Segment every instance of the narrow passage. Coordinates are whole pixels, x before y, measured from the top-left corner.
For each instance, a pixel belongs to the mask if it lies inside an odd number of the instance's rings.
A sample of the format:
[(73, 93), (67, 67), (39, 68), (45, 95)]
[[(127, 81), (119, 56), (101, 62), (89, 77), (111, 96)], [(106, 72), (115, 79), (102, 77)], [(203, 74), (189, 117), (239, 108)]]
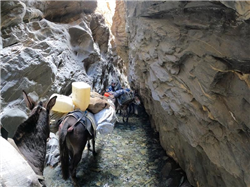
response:
[[(94, 158), (91, 152), (85, 149), (80, 163), (77, 169), (77, 175), (80, 186), (93, 187), (99, 186), (110, 187), (122, 187), (143, 186), (154, 187), (158, 186), (167, 187), (189, 187), (191, 186), (186, 179), (185, 173), (183, 171), (172, 159), (168, 157), (163, 149), (160, 145), (157, 134), (152, 131), (148, 117), (144, 112), (140, 111), (140, 116), (131, 115), (128, 124), (122, 123), (116, 123), (113, 133), (107, 136), (98, 136), (96, 140), (96, 148), (98, 155)], [(55, 187), (68, 187), (73, 186), (71, 180), (63, 181), (61, 174), (61, 170), (58, 165), (56, 168), (46, 167), (44, 173), (47, 185)], [(120, 122), (122, 122), (122, 118), (118, 115)]]

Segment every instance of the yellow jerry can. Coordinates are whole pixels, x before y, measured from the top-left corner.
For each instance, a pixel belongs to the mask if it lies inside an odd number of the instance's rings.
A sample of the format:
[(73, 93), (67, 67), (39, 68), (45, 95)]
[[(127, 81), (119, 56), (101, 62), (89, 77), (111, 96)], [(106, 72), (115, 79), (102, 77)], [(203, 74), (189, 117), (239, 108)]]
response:
[(84, 111), (88, 108), (90, 101), (90, 92), (91, 88), (90, 85), (84, 82), (73, 82), (72, 85), (72, 96), (73, 104), (78, 108), (83, 111)]
[(57, 96), (56, 102), (52, 109), (52, 111), (60, 112), (62, 113), (66, 113), (70, 112), (74, 110), (74, 105), (71, 97), (70, 97), (63, 95), (58, 94), (54, 94), (49, 98), (55, 97), (53, 96)]

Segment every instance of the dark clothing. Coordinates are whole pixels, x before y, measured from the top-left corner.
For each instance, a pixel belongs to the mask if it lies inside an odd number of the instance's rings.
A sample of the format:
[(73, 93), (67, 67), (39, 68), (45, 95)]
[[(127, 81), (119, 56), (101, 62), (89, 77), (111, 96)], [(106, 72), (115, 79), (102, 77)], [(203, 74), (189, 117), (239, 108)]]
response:
[(108, 88), (108, 92), (111, 92), (114, 96), (116, 98), (120, 97), (122, 95), (126, 92), (130, 92), (130, 89), (126, 88), (126, 89), (121, 88), (120, 84), (119, 83), (115, 86), (110, 85)]
[(118, 90), (122, 89), (120, 83), (118, 83), (114, 86), (110, 85), (108, 88), (108, 92), (114, 92)]
[(115, 85), (114, 88), (111, 84), (108, 88), (108, 92), (113, 91), (111, 92), (115, 92)]
[(117, 98), (124, 94), (125, 90), (121, 89), (116, 91), (115, 90), (114, 97)]
[(128, 91), (128, 89), (124, 89), (124, 90), (121, 91), (123, 92), (118, 93), (119, 95), (117, 98), (119, 104), (121, 105), (128, 104), (133, 101), (134, 97), (134, 96), (133, 92)]

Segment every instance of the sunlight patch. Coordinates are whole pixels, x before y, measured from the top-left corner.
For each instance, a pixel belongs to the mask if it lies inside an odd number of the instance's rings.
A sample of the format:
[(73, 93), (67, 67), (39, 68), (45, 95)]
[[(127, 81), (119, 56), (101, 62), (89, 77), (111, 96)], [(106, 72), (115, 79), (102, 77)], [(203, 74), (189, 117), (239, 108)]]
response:
[(115, 12), (116, 1), (114, 0), (97, 0), (97, 6), (96, 13), (99, 13), (103, 15), (105, 19), (106, 24), (111, 28), (112, 24), (112, 18)]

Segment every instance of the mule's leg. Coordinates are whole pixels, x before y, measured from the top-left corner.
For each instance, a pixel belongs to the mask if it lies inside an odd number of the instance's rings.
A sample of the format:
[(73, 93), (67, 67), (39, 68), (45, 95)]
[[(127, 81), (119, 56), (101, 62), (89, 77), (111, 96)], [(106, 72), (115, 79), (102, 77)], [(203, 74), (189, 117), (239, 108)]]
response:
[(126, 123), (125, 116), (124, 114), (123, 117), (123, 122)]
[(122, 109), (122, 117), (124, 124), (125, 122), (125, 117), (126, 113), (125, 115), (125, 111), (126, 110)]
[(116, 110), (116, 113), (119, 115), (123, 114), (122, 113), (122, 107), (117, 101), (117, 105), (115, 106)]
[(122, 114), (122, 110), (118, 108), (116, 111), (116, 114), (121, 115)]
[(126, 116), (126, 121), (124, 122), (128, 123), (128, 120), (129, 116), (127, 111), (125, 118)]
[(90, 146), (91, 148), (90, 143), (88, 139), (87, 144), (88, 150), (90, 150)]
[[(122, 111), (123, 117), (123, 121), (124, 123), (128, 123), (129, 112), (129, 108), (128, 105), (124, 105), (126, 106), (123, 106)], [(125, 120), (126, 117), (126, 122)]]
[(129, 108), (128, 106), (129, 110), (128, 113), (130, 114), (134, 114), (135, 109), (134, 108), (134, 104), (133, 103), (129, 104)]
[(92, 140), (93, 154), (95, 156), (97, 154), (95, 150), (95, 138), (92, 139)]
[(126, 109), (126, 121), (128, 124), (129, 115), (130, 117), (131, 108), (129, 107), (132, 107), (128, 105)]
[[(123, 118), (123, 122), (126, 123), (128, 122), (127, 113), (126, 115), (126, 110), (123, 110), (123, 116), (122, 114)], [(126, 120), (125, 121), (125, 119), (126, 119)]]
[(82, 156), (82, 152), (78, 152), (78, 153), (74, 155), (70, 162), (70, 168), (69, 166), (71, 177), (75, 186), (78, 186), (77, 181), (76, 174), (77, 166), (80, 161)]

